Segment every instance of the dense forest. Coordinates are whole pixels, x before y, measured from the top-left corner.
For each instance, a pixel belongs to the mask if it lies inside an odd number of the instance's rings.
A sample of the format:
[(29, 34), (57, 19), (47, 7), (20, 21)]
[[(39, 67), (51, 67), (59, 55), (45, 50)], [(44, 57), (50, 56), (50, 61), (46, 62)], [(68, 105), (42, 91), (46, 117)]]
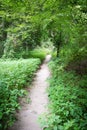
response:
[(18, 98), (20, 96), (26, 95), (26, 91), (23, 89), (27, 83), (31, 83), (33, 77), (36, 70), (37, 70), (47, 54), (52, 54), (52, 59), (50, 63), (49, 62), (49, 67), (51, 71), (50, 86), (48, 90), (49, 102), (49, 108), (50, 112), (43, 117), (41, 117), (40, 121), (44, 130), (87, 130), (87, 0), (26, 0), (0, 0), (0, 129), (3, 130), (7, 129), (8, 127), (12, 125), (15, 119), (14, 117), (16, 109), (20, 108), (19, 107)]

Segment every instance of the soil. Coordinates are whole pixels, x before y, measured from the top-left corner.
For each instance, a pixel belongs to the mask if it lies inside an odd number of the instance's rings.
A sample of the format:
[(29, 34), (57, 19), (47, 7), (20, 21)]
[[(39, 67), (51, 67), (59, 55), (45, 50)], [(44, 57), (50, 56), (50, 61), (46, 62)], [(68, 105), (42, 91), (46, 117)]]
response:
[(14, 124), (9, 130), (43, 130), (40, 127), (39, 123), (38, 122), (38, 118), (40, 115), (41, 114), (47, 111), (48, 97), (46, 90), (49, 85), (47, 81), (48, 77), (50, 76), (50, 72), (48, 68), (47, 64), (51, 58), (50, 54), (49, 56), (48, 54), (44, 62), (41, 66), (41, 67), (36, 74), (36, 75), (33, 82), (30, 89), (30, 86), (28, 90), (29, 91), (28, 98), (30, 98), (30, 102), (29, 104), (27, 103), (22, 99), (21, 104), (22, 104), (22, 108), (17, 114), (17, 120)]

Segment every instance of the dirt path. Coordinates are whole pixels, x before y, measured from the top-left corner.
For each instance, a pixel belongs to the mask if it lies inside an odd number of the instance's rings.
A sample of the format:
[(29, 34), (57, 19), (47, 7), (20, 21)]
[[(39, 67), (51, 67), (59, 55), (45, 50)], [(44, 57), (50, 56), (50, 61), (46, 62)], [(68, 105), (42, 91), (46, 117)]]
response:
[(37, 120), (38, 120), (39, 115), (47, 111), (48, 95), (47, 97), (46, 89), (48, 86), (47, 79), (50, 75), (49, 69), (48, 68), (47, 63), (50, 59), (51, 57), (52, 56), (48, 55), (45, 60), (41, 67), (41, 68), (36, 74), (36, 76), (33, 83), (28, 96), (30, 97), (31, 102), (30, 104), (22, 103), (22, 108), (18, 114), (17, 117), (18, 115), (18, 122), (17, 120), (12, 128), (9, 129), (12, 130), (41, 130), (41, 129)]

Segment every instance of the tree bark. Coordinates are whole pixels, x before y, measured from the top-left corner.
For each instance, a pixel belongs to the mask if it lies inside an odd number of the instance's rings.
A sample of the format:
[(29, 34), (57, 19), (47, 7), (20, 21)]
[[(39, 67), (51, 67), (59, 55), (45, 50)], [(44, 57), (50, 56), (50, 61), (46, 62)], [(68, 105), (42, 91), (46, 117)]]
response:
[(60, 31), (59, 39), (60, 40), (56, 42), (58, 42), (57, 45), (57, 58), (59, 55), (60, 47), (62, 43), (62, 38), (61, 40), (62, 36), (61, 38), (61, 33)]

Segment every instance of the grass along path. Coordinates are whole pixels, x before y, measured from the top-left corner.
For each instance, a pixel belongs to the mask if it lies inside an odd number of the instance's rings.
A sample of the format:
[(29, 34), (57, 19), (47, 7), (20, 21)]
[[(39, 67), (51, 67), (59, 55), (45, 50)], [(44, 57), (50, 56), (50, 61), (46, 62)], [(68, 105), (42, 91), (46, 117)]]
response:
[(50, 75), (49, 69), (48, 68), (47, 63), (50, 59), (51, 57), (52, 56), (48, 55), (45, 60), (41, 67), (41, 68), (36, 74), (36, 76), (33, 83), (32, 84), (31, 89), (27, 90), (29, 91), (29, 95), (28, 95), (30, 98), (31, 102), (30, 104), (22, 103), (22, 108), (19, 112), (17, 116), (18, 118), (18, 119), (15, 123), (13, 127), (8, 130), (41, 130), (40, 125), (39, 127), (38, 119), (39, 115), (47, 111), (48, 95), (47, 97), (46, 89), (48, 86), (49, 85), (46, 80), (47, 80), (47, 79)]

